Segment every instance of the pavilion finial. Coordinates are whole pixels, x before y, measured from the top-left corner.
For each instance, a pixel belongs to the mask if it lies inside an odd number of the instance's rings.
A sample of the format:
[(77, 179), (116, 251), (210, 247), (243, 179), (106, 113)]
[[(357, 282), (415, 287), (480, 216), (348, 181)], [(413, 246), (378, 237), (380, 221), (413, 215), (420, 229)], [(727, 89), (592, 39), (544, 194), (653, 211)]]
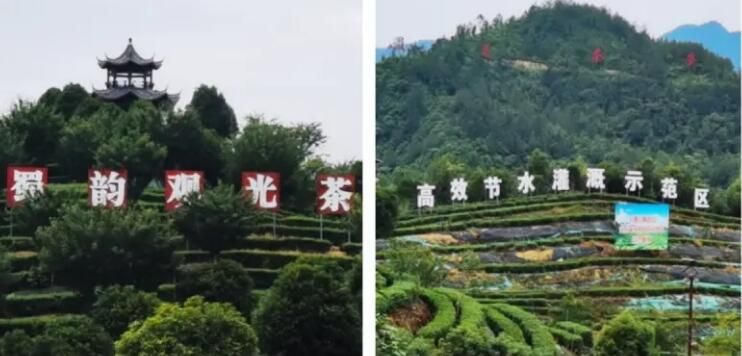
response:
[(130, 36), (128, 39), (129, 44), (132, 44), (132, 39)]

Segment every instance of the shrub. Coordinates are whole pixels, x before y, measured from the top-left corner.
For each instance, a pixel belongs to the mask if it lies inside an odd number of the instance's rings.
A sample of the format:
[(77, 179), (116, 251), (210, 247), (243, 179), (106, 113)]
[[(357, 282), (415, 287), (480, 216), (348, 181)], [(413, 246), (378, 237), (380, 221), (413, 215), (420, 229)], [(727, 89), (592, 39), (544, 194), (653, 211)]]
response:
[(377, 292), (376, 303), (377, 312), (384, 314), (408, 302), (412, 299), (415, 285), (412, 282), (402, 281), (395, 283), (391, 286), (383, 289)]
[(430, 289), (423, 289), (421, 293), (421, 298), (433, 309), (434, 317), (430, 322), (418, 330), (417, 335), (421, 337), (430, 338), (437, 342), (441, 338), (446, 335), (453, 326), (456, 321), (456, 309), (451, 299), (446, 295)]
[(90, 311), (90, 315), (93, 320), (107, 330), (110, 335), (117, 338), (125, 331), (132, 322), (143, 320), (152, 315), (161, 302), (154, 294), (136, 290), (133, 286), (124, 286), (114, 285), (107, 288), (96, 290), (96, 299)]
[(584, 345), (580, 336), (563, 329), (551, 327), (549, 330), (554, 338), (558, 341), (559, 344), (564, 346), (568, 349), (573, 351), (578, 352), (583, 349)]
[(211, 355), (234, 356), (257, 356), (257, 339), (254, 331), (241, 314), (228, 304), (205, 302), (202, 297), (196, 296), (187, 300), (182, 306), (168, 303), (160, 305), (154, 315), (141, 322), (134, 322), (115, 344), (116, 354), (122, 356), (155, 355)]
[(601, 330), (598, 334), (595, 346), (595, 355), (600, 356), (617, 355), (621, 354), (643, 356), (657, 355), (657, 351), (655, 348), (655, 333), (654, 329), (650, 323), (644, 322), (634, 316), (631, 311), (626, 310), (608, 322)]
[(376, 343), (375, 347), (377, 355), (400, 356), (407, 356), (404, 347), (404, 341), (400, 335), (399, 331), (388, 323), (386, 319), (383, 315), (377, 315), (376, 322)]
[(518, 323), (524, 333), (524, 335), (531, 346), (535, 355), (555, 355), (556, 351), (556, 342), (553, 337), (548, 328), (534, 315), (514, 306), (503, 304), (495, 304), (492, 306), (517, 323)]
[(68, 191), (56, 191), (48, 190), (42, 194), (37, 195), (25, 201), (13, 212), (15, 225), (14, 234), (27, 235), (32, 236), (39, 227), (48, 226), (52, 220), (59, 217), (65, 203), (71, 201), (75, 204), (74, 194)]
[(176, 295), (181, 301), (195, 295), (200, 295), (210, 302), (217, 302), (230, 303), (244, 315), (248, 315), (252, 307), (252, 302), (250, 296), (254, 283), (247, 270), (240, 264), (234, 261), (221, 259), (214, 263), (190, 265), (194, 267), (182, 272), (176, 286)]
[(487, 317), (488, 324), (495, 334), (502, 334), (506, 335), (515, 342), (525, 343), (525, 339), (522, 330), (517, 324), (494, 308), (487, 308), (485, 312)]
[(5, 310), (8, 315), (17, 316), (23, 316), (56, 313), (74, 313), (80, 311), (82, 304), (82, 299), (79, 293), (66, 290), (51, 289), (43, 290), (18, 291), (5, 296)]
[(191, 195), (176, 212), (174, 218), (174, 224), (177, 229), (185, 238), (201, 248), (215, 254), (221, 250), (233, 247), (242, 239), (253, 231), (255, 227), (256, 211), (252, 204), (240, 193), (234, 192), (231, 186), (223, 185), (204, 191), (200, 197), (195, 194)]
[(0, 340), (0, 356), (29, 356), (33, 353), (34, 344), (32, 338), (27, 333), (22, 330), (13, 330), (3, 336)]
[(40, 229), (37, 234), (41, 247), (39, 257), (43, 267), (55, 275), (56, 281), (61, 284), (71, 286), (85, 294), (92, 292), (95, 286), (123, 283), (146, 287), (154, 287), (166, 268), (172, 252), (172, 242), (165, 236), (170, 236), (166, 226), (155, 211), (132, 208), (124, 209), (96, 209), (76, 207), (67, 207), (60, 218), (52, 222), (50, 226)]
[(361, 320), (357, 300), (347, 283), (347, 273), (339, 261), (328, 259), (307, 259), (303, 258), (283, 268), (270, 290), (261, 299), (254, 316), (254, 322), (257, 327), (262, 351), (268, 354), (301, 355), (344, 355), (359, 354), (361, 350)]
[(479, 330), (472, 328), (459, 326), (454, 329), (443, 338), (440, 343), (440, 349), (443, 355), (460, 356), (476, 355), (479, 356), (499, 356), (500, 354), (493, 346), (494, 338), (488, 338), (487, 334), (483, 333)]
[(441, 258), (428, 249), (417, 245), (393, 242), (390, 249), (385, 252), (384, 265), (388, 267), (395, 275), (395, 279), (411, 280), (425, 287), (435, 286), (441, 283), (446, 276), (447, 272), (444, 267)]
[(310, 238), (296, 237), (283, 237), (279, 238), (251, 236), (239, 242), (239, 248), (241, 249), (278, 251), (279, 250), (324, 253), (329, 251), (333, 244), (328, 241)]
[(584, 344), (588, 347), (593, 347), (593, 334), (592, 330), (588, 327), (577, 323), (566, 321), (560, 321), (555, 324), (557, 328), (559, 328), (580, 336), (582, 339)]
[(100, 326), (94, 323), (90, 318), (83, 316), (76, 316), (74, 317), (56, 319), (47, 324), (44, 333), (34, 338), (34, 355), (76, 356), (81, 355), (88, 355), (113, 356), (113, 342), (109, 334)]

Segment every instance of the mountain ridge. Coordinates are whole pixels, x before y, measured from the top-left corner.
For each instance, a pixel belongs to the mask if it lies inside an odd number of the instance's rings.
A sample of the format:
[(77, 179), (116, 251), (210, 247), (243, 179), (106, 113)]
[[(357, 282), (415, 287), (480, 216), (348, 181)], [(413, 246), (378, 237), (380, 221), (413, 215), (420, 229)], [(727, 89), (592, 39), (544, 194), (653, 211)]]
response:
[(736, 70), (740, 70), (740, 49), (741, 35), (740, 31), (729, 31), (723, 25), (716, 21), (710, 21), (699, 25), (695, 24), (687, 24), (681, 25), (661, 36), (661, 38), (671, 41), (699, 43), (713, 53), (731, 60)]

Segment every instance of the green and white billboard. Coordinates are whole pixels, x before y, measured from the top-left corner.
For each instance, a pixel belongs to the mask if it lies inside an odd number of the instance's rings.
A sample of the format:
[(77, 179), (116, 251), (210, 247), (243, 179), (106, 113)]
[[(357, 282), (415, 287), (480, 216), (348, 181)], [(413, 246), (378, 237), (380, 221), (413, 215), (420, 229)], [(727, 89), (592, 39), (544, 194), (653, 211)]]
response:
[(615, 204), (615, 221), (618, 227), (618, 231), (615, 237), (615, 247), (619, 250), (664, 250), (668, 248), (669, 223), (669, 205), (664, 204), (620, 203)]

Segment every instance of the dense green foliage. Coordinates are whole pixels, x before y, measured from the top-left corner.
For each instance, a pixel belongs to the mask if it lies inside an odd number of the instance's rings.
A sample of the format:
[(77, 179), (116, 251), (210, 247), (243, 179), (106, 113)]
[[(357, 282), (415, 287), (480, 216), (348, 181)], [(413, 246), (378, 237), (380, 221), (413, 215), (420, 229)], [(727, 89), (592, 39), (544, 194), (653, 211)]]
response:
[(598, 334), (595, 346), (595, 354), (599, 356), (604, 356), (622, 354), (628, 354), (640, 356), (647, 356), (656, 355), (657, 351), (655, 347), (655, 331), (652, 325), (638, 319), (629, 311), (624, 311), (606, 324)]
[(204, 302), (203, 297), (191, 297), (182, 306), (167, 303), (160, 306), (154, 315), (141, 322), (134, 322), (116, 343), (116, 354), (123, 356), (166, 355), (205, 355), (248, 356), (257, 355), (257, 339), (255, 333), (244, 317), (230, 305), (226, 304)]
[(104, 328), (112, 337), (117, 337), (123, 333), (133, 321), (141, 321), (152, 315), (160, 303), (159, 299), (153, 294), (136, 290), (133, 286), (123, 286), (115, 285), (96, 291), (96, 300), (90, 311), (90, 315), (93, 320)]
[[(312, 174), (325, 169), (323, 162), (306, 161), (313, 152), (316, 147), (325, 141), (325, 137), (317, 124), (303, 124), (292, 127), (283, 126), (274, 121), (268, 121), (258, 117), (250, 117), (242, 131), (232, 143), (231, 149), (228, 153), (226, 173), (227, 180), (237, 185), (240, 180), (240, 173), (246, 171), (268, 171), (280, 173), (282, 206), (293, 210), (309, 208), (314, 201), (314, 184)], [(302, 169), (303, 162), (306, 166)]]
[(261, 299), (254, 316), (254, 321), (259, 337), (262, 351), (271, 355), (351, 355), (361, 353), (361, 323), (360, 306), (351, 290), (346, 273), (339, 263), (333, 261), (308, 258), (301, 259), (282, 269), (278, 278), (268, 292)]
[(223, 137), (230, 137), (237, 133), (238, 129), (236, 116), (233, 110), (226, 101), (223, 94), (219, 93), (217, 87), (202, 85), (195, 90), (190, 104), (188, 109), (194, 112), (204, 127), (213, 130), (219, 135)]
[(385, 252), (385, 263), (394, 274), (395, 278), (413, 281), (422, 286), (435, 286), (440, 284), (446, 276), (447, 272), (443, 266), (443, 261), (429, 249), (413, 244), (398, 243), (396, 241), (391, 248)]
[[(569, 168), (574, 190), (584, 190), (584, 167), (600, 166), (606, 169), (608, 192), (623, 193), (623, 175), (627, 169), (642, 169), (645, 177), (643, 196), (659, 198), (659, 179), (672, 174), (678, 181), (680, 206), (692, 204), (692, 188), (705, 185), (714, 188), (710, 201), (716, 211), (732, 214), (736, 210), (728, 205), (725, 191), (739, 175), (740, 129), (740, 79), (729, 61), (718, 57), (696, 44), (660, 42), (637, 30), (624, 19), (594, 6), (557, 2), (531, 7), (521, 18), (483, 20), (475, 24), (460, 26), (452, 37), (438, 40), (429, 51), (410, 50), (407, 56), (388, 58), (377, 65), (377, 154), (391, 172), (381, 183), (394, 185), (400, 197), (411, 202), (415, 195), (414, 185), (424, 180), (437, 186), (436, 197), (448, 203), (448, 185), (453, 176), (465, 176), (470, 183), (469, 201), (482, 200), (481, 178), (492, 173), (503, 179), (503, 196), (510, 196), (515, 186), (511, 176), (535, 169), (537, 190), (544, 191), (551, 187), (551, 168)], [(593, 64), (589, 55), (599, 46), (606, 56), (603, 65)], [(481, 59), (480, 48), (483, 43), (491, 44), (493, 60)], [(699, 65), (687, 69), (684, 56), (695, 51)]]
[(453, 326), (455, 322), (457, 313), (452, 300), (447, 296), (441, 293), (431, 289), (424, 289), (421, 294), (421, 298), (431, 307), (435, 314), (434, 318), (423, 327), (419, 329), (417, 335), (423, 337), (432, 339), (436, 341), (446, 335)]
[(399, 214), (399, 201), (394, 192), (389, 190), (378, 187), (376, 193), (376, 237), (377, 239), (390, 237), (395, 228), (396, 224), (396, 220)]
[(93, 322), (90, 318), (82, 316), (56, 319), (47, 324), (43, 332), (33, 337), (21, 330), (14, 330), (4, 335), (0, 340), (0, 355), (5, 356), (69, 356), (90, 355), (113, 356), (113, 341), (103, 328)]
[(175, 214), (174, 223), (178, 231), (190, 242), (201, 248), (214, 253), (233, 246), (239, 240), (250, 234), (254, 228), (256, 211), (252, 204), (240, 193), (235, 193), (231, 186), (221, 185), (214, 188), (205, 190), (200, 196), (193, 194), (185, 200)]
[(231, 260), (221, 259), (213, 263), (196, 265), (181, 274), (176, 286), (177, 298), (184, 300), (195, 295), (203, 296), (208, 302), (215, 302), (230, 303), (239, 311), (245, 315), (249, 315), (252, 306), (251, 293), (254, 283), (247, 270), (240, 264)]
[(125, 210), (117, 209), (88, 209), (70, 205), (62, 213), (60, 218), (52, 222), (50, 226), (40, 229), (36, 234), (41, 247), (39, 258), (45, 269), (53, 273), (58, 281), (87, 293), (91, 292), (96, 285), (133, 284), (139, 286), (152, 286), (156, 281), (159, 273), (168, 266), (173, 246), (169, 237), (168, 229), (154, 210), (130, 208)]
[[(83, 182), (87, 180), (88, 168), (95, 167), (128, 170), (129, 199), (137, 199), (151, 183), (162, 184), (164, 169), (202, 170), (211, 186), (221, 181), (239, 187), (241, 171), (268, 171), (281, 173), (282, 208), (295, 211), (312, 212), (314, 207), (315, 174), (319, 172), (351, 172), (360, 177), (360, 162), (330, 164), (317, 157), (315, 151), (326, 139), (318, 123), (285, 125), (256, 116), (246, 118), (240, 131), (235, 114), (217, 88), (200, 85), (185, 110), (174, 111), (170, 108), (157, 107), (146, 101), (137, 100), (129, 105), (119, 106), (93, 98), (79, 84), (68, 84), (61, 90), (51, 87), (35, 102), (20, 101), (0, 118), (0, 168), (9, 164), (30, 165), (47, 165), (53, 182)], [(0, 178), (1, 188), (5, 186), (5, 180)]]

